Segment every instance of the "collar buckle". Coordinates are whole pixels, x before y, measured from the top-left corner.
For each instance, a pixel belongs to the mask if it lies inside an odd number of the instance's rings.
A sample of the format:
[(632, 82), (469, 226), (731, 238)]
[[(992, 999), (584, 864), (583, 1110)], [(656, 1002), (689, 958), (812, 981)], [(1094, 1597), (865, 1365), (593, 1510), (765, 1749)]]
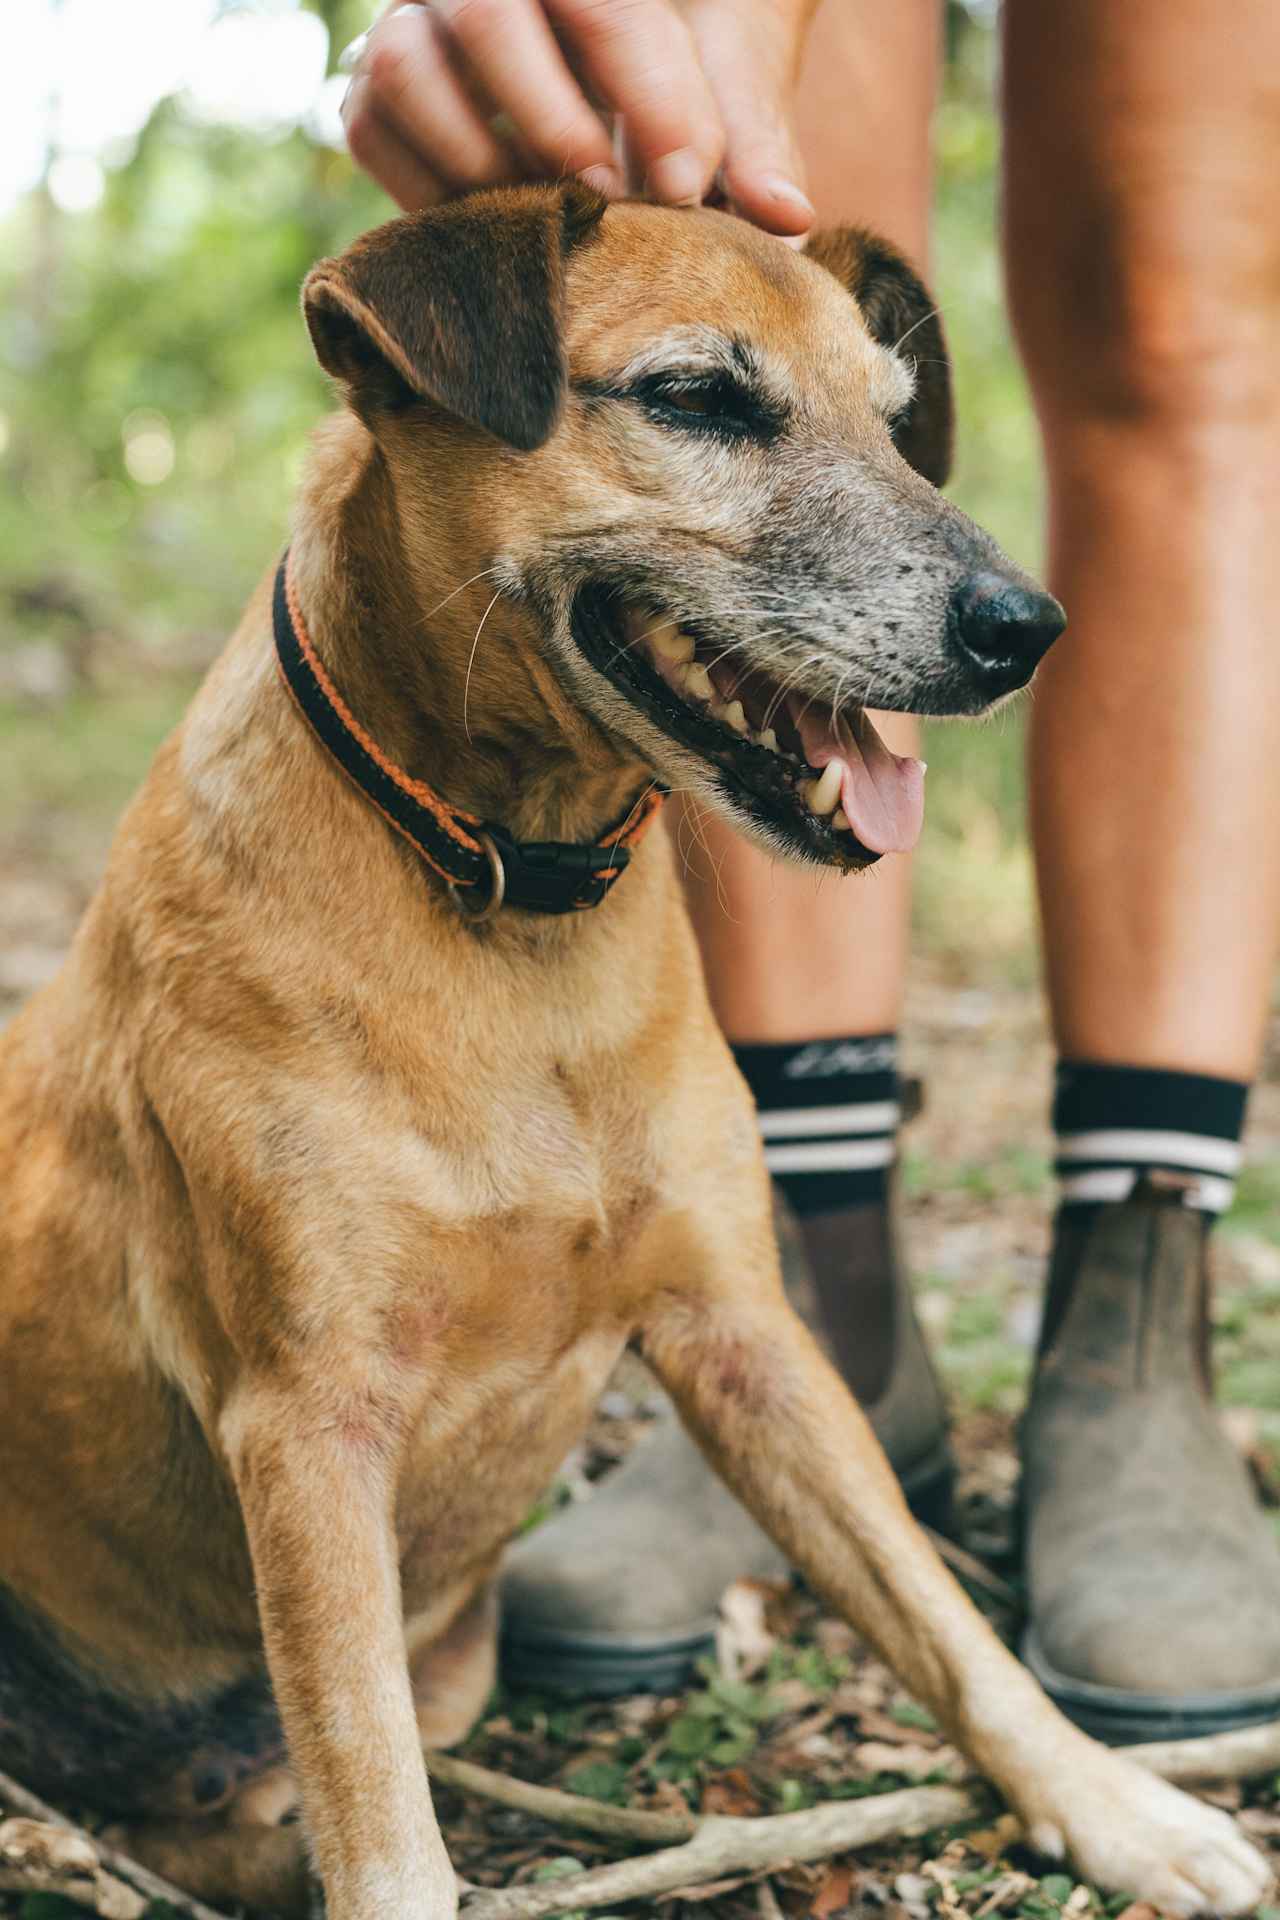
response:
[(487, 822), (479, 835), (501, 865), (505, 877), (505, 904), (538, 913), (560, 914), (598, 906), (630, 862), (630, 850), (624, 846), (557, 842), (517, 842), (500, 826)]
[(487, 897), (476, 904), (472, 904), (472, 889), (452, 881), (446, 882), (447, 889), (459, 913), (474, 923), (481, 923), (497, 915), (506, 900), (506, 869), (504, 860), (490, 831), (481, 828), (476, 835), (487, 859), (490, 881)]

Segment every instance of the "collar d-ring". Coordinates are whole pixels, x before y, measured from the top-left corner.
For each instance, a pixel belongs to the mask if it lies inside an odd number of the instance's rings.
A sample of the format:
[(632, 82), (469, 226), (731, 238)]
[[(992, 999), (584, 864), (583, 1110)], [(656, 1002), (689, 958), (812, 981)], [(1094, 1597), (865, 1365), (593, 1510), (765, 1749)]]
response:
[(460, 915), (477, 923), (485, 921), (496, 915), (503, 905), (506, 891), (506, 871), (502, 857), (490, 833), (479, 828), (475, 834), (485, 854), (489, 869), (490, 883), (487, 897), (478, 905), (470, 905), (470, 890), (451, 881), (446, 884)]

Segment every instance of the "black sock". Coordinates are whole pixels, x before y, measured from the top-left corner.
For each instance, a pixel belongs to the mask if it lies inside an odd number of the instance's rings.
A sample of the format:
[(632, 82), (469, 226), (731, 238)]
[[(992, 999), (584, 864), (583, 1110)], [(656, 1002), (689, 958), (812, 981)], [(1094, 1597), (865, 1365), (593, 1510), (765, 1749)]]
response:
[[(767, 1166), (794, 1211), (816, 1299), (816, 1331), (824, 1332), (837, 1368), (865, 1407), (878, 1401), (893, 1374), (896, 1334), (894, 1245), (888, 1203), (901, 1109), (896, 1034), (885, 1033), (786, 1045), (740, 1045), (734, 1054), (756, 1098)], [(814, 1324), (802, 1284), (789, 1286), (793, 1304)]]
[(1213, 1217), (1229, 1207), (1241, 1156), (1240, 1143), (1248, 1084), (1201, 1074), (1063, 1060), (1057, 1070), (1052, 1120), (1057, 1138), (1056, 1164), (1063, 1207), (1094, 1206), (1127, 1199), (1142, 1175), (1151, 1172), (1185, 1180), (1184, 1203)]
[(895, 1033), (783, 1044), (740, 1044), (732, 1050), (756, 1100), (767, 1167), (800, 1217), (885, 1201), (889, 1173), (896, 1154), (896, 1134), (900, 1112)]

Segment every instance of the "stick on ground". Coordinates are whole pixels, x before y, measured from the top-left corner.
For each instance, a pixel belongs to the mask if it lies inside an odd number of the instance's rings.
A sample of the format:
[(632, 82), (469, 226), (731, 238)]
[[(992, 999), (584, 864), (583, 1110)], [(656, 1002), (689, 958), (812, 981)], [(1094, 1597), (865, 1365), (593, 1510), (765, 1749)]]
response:
[(695, 1816), (622, 1808), (563, 1790), (531, 1784), (443, 1752), (430, 1752), (425, 1756), (430, 1779), (563, 1827), (642, 1845), (675, 1846), (692, 1838), (700, 1822)]
[[(806, 1861), (987, 1816), (991, 1809), (991, 1796), (981, 1787), (918, 1786), (854, 1801), (835, 1801), (801, 1813), (746, 1819), (710, 1817), (697, 1821), (691, 1838), (657, 1852), (589, 1870), (571, 1880), (475, 1893), (464, 1902), (464, 1920), (534, 1920), (566, 1908), (589, 1909), (657, 1895), (728, 1875)], [(1257, 1728), (1179, 1742), (1154, 1743), (1126, 1750), (1129, 1758), (1164, 1777), (1181, 1782), (1242, 1779), (1280, 1768), (1280, 1721)], [(619, 1812), (559, 1791), (523, 1783), (519, 1803), (525, 1811), (561, 1825), (597, 1832), (623, 1833), (617, 1824), (610, 1829), (583, 1810)], [(437, 1768), (442, 1757), (453, 1770), (453, 1785), (515, 1806), (510, 1778), (437, 1755), (429, 1763)]]
[(226, 1916), (202, 1903), (173, 1884), (92, 1835), (5, 1774), (0, 1773), (0, 1803), (13, 1812), (20, 1813), (78, 1836), (95, 1854), (102, 1868), (152, 1900), (163, 1900), (188, 1920), (226, 1920)]
[(816, 1860), (892, 1838), (922, 1834), (938, 1827), (970, 1821), (991, 1812), (992, 1800), (983, 1790), (924, 1785), (854, 1801), (835, 1801), (801, 1812), (758, 1818), (706, 1817), (686, 1844), (593, 1869), (563, 1880), (470, 1895), (462, 1908), (463, 1920), (532, 1920), (567, 1909), (597, 1908), (647, 1898), (728, 1875)]
[(141, 1920), (148, 1899), (120, 1879), (103, 1870), (95, 1848), (77, 1833), (25, 1815), (16, 1815), (0, 1821), (0, 1892), (58, 1894), (86, 1907), (105, 1920)]

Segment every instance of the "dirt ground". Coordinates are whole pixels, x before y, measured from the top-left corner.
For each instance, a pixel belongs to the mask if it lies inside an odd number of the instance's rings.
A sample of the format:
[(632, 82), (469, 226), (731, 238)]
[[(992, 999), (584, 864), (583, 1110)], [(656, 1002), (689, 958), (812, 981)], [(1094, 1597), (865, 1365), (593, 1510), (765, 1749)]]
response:
[[(1034, 1341), (1051, 1194), (1046, 1106), (1051, 1056), (1037, 993), (1027, 987), (958, 985), (921, 966), (911, 988), (906, 1065), (925, 1077), (927, 1107), (906, 1138), (907, 1228), (920, 1305), (953, 1397), (962, 1479), (960, 1538), (995, 1570), (1005, 1596), (976, 1595), (1009, 1636), (1018, 1626), (1017, 1570), (1010, 1557), (1010, 1508), (1016, 1480), (1014, 1421)], [(485, 1765), (627, 1806), (763, 1814), (887, 1790), (936, 1774), (945, 1756), (928, 1717), (837, 1621), (801, 1592), (738, 1587), (719, 1671), (709, 1669), (683, 1696), (580, 1705), (500, 1692), (464, 1751)], [(982, 1828), (677, 1894), (657, 1903), (674, 1920), (736, 1920), (880, 1914), (886, 1920), (1006, 1913), (1041, 1920), (1124, 1909), (1006, 1845), (990, 1820)], [(1280, 1026), (1251, 1112), (1250, 1163), (1235, 1212), (1219, 1232), (1218, 1358), (1225, 1415), (1273, 1507), (1280, 1487)], [(90, 833), (80, 847), (63, 837), (53, 866), (35, 846), (11, 847), (0, 890), (0, 1019), (55, 968), (97, 867), (99, 840)], [(489, 1886), (572, 1875), (610, 1856), (609, 1846), (442, 1788), (437, 1797), (454, 1861), (465, 1880)], [(643, 1406), (624, 1389), (610, 1397), (582, 1451), (567, 1464), (556, 1497), (583, 1497), (644, 1432)], [(1280, 1778), (1215, 1793), (1280, 1860)], [(0, 1902), (0, 1913), (41, 1920), (72, 1910), (48, 1895)]]

